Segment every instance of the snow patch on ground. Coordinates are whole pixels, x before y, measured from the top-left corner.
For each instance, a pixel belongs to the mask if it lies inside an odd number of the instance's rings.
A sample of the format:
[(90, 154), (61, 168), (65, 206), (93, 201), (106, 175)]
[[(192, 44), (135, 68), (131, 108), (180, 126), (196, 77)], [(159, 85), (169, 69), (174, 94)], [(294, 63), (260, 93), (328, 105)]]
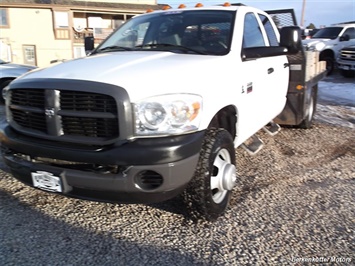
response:
[(355, 80), (342, 77), (342, 76), (337, 73), (334, 75), (330, 76), (319, 82), (318, 87), (318, 101), (317, 110), (315, 116), (315, 120), (320, 122), (338, 126), (342, 126), (351, 128), (355, 128)]
[(315, 120), (320, 122), (338, 126), (341, 126), (355, 129), (355, 107), (347, 106), (335, 106), (318, 104), (317, 106), (317, 110), (315, 116)]

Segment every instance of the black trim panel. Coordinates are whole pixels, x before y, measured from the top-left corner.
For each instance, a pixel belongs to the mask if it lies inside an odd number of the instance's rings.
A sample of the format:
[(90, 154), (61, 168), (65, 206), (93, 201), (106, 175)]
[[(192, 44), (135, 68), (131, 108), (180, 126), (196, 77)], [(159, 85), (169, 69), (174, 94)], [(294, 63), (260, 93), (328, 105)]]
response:
[(92, 163), (110, 165), (108, 164), (121, 165), (143, 165), (167, 163), (181, 160), (199, 153), (204, 135), (204, 131), (183, 135), (157, 138), (137, 139), (132, 141), (118, 142), (114, 144), (100, 147), (90, 146), (63, 145), (63, 144), (31, 137), (15, 132), (10, 126), (6, 125), (0, 129), (0, 138), (2, 146), (13, 151), (34, 157), (42, 157), (54, 159), (78, 162)]

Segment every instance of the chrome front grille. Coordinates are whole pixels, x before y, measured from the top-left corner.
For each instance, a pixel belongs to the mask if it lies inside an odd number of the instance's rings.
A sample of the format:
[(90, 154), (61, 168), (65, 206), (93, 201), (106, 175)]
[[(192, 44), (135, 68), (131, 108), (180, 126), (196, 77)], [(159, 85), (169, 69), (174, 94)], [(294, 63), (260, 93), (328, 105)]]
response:
[(355, 48), (352, 49), (348, 48), (350, 49), (345, 49), (341, 50), (340, 57), (342, 60), (355, 61)]

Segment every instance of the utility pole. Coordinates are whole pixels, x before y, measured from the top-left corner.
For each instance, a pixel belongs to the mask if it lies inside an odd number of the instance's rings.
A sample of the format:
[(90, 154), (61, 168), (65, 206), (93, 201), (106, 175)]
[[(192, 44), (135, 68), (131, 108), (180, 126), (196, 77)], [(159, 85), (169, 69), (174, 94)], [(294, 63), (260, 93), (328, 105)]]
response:
[(301, 19), (300, 26), (303, 30), (304, 26), (304, 18), (305, 12), (306, 0), (303, 0), (302, 10)]

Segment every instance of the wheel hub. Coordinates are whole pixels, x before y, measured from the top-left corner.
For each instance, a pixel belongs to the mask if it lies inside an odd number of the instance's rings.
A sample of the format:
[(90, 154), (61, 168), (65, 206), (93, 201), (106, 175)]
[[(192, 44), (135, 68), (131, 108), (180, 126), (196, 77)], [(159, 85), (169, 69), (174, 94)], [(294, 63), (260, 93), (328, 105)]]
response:
[(231, 158), (227, 149), (221, 149), (218, 153), (215, 159), (214, 164), (214, 168), (216, 169), (215, 174), (211, 175), (211, 183), (212, 197), (215, 203), (219, 203), (223, 201), (226, 196), (228, 191), (232, 190), (235, 184), (236, 178), (236, 169), (235, 165), (231, 163)]
[(232, 190), (235, 184), (236, 180), (236, 168), (233, 164), (227, 163), (229, 164), (226, 164), (223, 171), (224, 171), (222, 179), (222, 185), (224, 190)]

